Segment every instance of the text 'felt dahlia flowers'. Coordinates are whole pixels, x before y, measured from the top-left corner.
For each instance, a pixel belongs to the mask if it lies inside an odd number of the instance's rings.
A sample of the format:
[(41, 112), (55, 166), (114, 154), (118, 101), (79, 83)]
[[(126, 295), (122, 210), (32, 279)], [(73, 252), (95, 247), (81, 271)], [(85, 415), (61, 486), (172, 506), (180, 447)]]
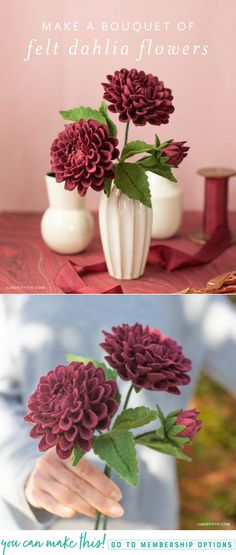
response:
[[(180, 388), (190, 382), (191, 361), (183, 354), (182, 349), (173, 338), (163, 336), (160, 331), (152, 330), (147, 326), (137, 323), (133, 325), (123, 324), (113, 327), (111, 332), (103, 332), (106, 340), (100, 345), (109, 354), (105, 357), (110, 366), (101, 361), (74, 355), (68, 355), (68, 366), (60, 365), (46, 375), (41, 377), (34, 392), (30, 395), (27, 406), (29, 410), (24, 420), (32, 425), (30, 436), (39, 440), (39, 450), (42, 452), (55, 447), (58, 458), (64, 460), (72, 456), (72, 465), (76, 466), (84, 455), (92, 449), (99, 458), (106, 463), (105, 472), (109, 476), (112, 469), (130, 485), (136, 486), (138, 482), (138, 467), (136, 447), (138, 445), (187, 461), (191, 460), (184, 451), (184, 447), (190, 443), (201, 427), (201, 421), (197, 419), (199, 412), (195, 409), (185, 411), (179, 409), (165, 416), (158, 404), (155, 409), (145, 406), (127, 407), (132, 392), (138, 393), (142, 388), (150, 390), (158, 396), (158, 391), (165, 391), (172, 394), (180, 394)], [(126, 398), (122, 399), (118, 386), (118, 378), (131, 382)], [(144, 433), (135, 433), (134, 430), (153, 423), (151, 429)], [(98, 513), (96, 523), (96, 530), (101, 519)], [(105, 519), (103, 529), (107, 528)], [(119, 409), (119, 414), (113, 419)]]
[[(183, 146), (186, 142), (169, 140), (162, 142), (155, 134), (155, 140), (150, 143), (140, 140), (128, 141), (130, 122), (137, 126), (143, 126), (147, 124), (159, 127), (164, 124), (168, 124), (170, 116), (174, 111), (172, 90), (164, 85), (163, 81), (156, 75), (135, 69), (122, 68), (107, 76), (107, 82), (102, 83), (104, 91), (103, 100), (98, 109), (82, 106), (67, 110), (60, 111), (61, 117), (75, 123), (69, 123), (53, 142), (51, 148), (51, 169), (55, 174), (57, 182), (65, 182), (65, 188), (69, 190), (76, 188), (81, 196), (85, 196), (90, 187), (96, 191), (104, 190), (105, 194), (109, 197), (112, 184), (130, 198), (138, 200), (151, 209), (151, 198), (147, 172), (152, 172), (173, 181), (177, 181), (170, 168), (177, 168), (187, 154), (189, 147)], [(124, 146), (119, 155), (116, 125), (108, 115), (108, 110), (114, 114), (118, 114), (120, 122), (126, 124)], [(129, 160), (135, 156), (135, 161)]]

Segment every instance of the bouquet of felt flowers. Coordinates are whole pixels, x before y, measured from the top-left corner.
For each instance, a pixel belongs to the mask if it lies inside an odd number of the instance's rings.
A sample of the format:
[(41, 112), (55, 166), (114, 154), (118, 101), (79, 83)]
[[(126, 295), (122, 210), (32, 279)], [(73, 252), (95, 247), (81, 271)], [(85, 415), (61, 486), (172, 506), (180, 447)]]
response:
[[(112, 328), (111, 332), (104, 331), (104, 340), (100, 345), (106, 353), (106, 364), (97, 360), (88, 359), (75, 355), (68, 355), (68, 365), (59, 365), (45, 376), (41, 377), (37, 387), (28, 400), (28, 413), (24, 419), (33, 425), (29, 435), (35, 439), (40, 439), (39, 450), (44, 451), (54, 447), (59, 458), (64, 460), (72, 456), (71, 463), (75, 467), (85, 455), (92, 450), (106, 464), (104, 472), (109, 477), (112, 469), (129, 484), (135, 487), (138, 483), (138, 467), (136, 445), (142, 445), (147, 448), (188, 461), (192, 460), (184, 452), (184, 446), (189, 445), (201, 426), (197, 410), (177, 410), (165, 416), (159, 406), (154, 410), (146, 406), (138, 406), (134, 408), (127, 408), (132, 392), (138, 394), (143, 388), (155, 392), (164, 391), (170, 394), (181, 394), (180, 388), (190, 382), (191, 361), (184, 356), (182, 349), (173, 338), (163, 336), (160, 331), (151, 329), (138, 323), (131, 326), (125, 323)], [(126, 398), (122, 400), (118, 385), (118, 378), (129, 382), (130, 386)], [(150, 431), (136, 434), (134, 430), (150, 424)], [(99, 528), (101, 514), (97, 513), (95, 529)]]
[[(133, 69), (129, 70), (124, 68), (107, 77), (107, 82), (102, 84), (104, 91), (103, 100), (98, 110), (83, 106), (59, 112), (63, 118), (72, 122), (66, 125), (53, 142), (51, 148), (51, 167), (57, 182), (65, 182), (65, 189), (70, 190), (77, 189), (80, 196), (85, 196), (90, 187), (96, 191), (104, 190), (105, 194), (109, 196), (113, 179), (116, 187), (130, 198), (138, 200), (151, 209), (151, 197), (148, 180), (146, 173), (151, 172), (164, 177), (172, 181), (176, 181), (171, 169), (177, 167), (187, 155), (189, 148), (185, 145), (185, 141), (168, 140), (162, 143), (157, 135), (153, 144), (140, 140), (128, 142), (129, 127), (131, 121), (136, 126), (144, 126), (148, 123), (157, 126), (168, 123), (170, 116), (174, 111), (172, 90), (165, 87), (163, 82), (157, 76)], [(121, 151), (119, 147), (116, 125), (108, 115), (108, 110), (113, 113), (118, 113), (120, 121), (126, 124), (124, 146)], [(130, 158), (136, 156), (135, 162), (130, 162)]]

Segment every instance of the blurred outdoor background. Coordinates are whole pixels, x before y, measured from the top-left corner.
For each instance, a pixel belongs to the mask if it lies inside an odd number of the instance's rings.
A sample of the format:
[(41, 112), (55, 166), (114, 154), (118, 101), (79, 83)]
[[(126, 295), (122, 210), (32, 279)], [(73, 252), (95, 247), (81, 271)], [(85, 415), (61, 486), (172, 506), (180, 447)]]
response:
[[(226, 393), (222, 388), (203, 374), (198, 385), (196, 394), (191, 406), (198, 406), (201, 412), (201, 417), (204, 423), (201, 433), (196, 437), (192, 447), (188, 449), (188, 453), (193, 457), (192, 463), (188, 465), (182, 462), (178, 463), (180, 483), (181, 516), (180, 529), (217, 529), (220, 522), (219, 529), (236, 529), (236, 431), (235, 398)], [(229, 296), (230, 301), (235, 303), (236, 311), (236, 296)]]

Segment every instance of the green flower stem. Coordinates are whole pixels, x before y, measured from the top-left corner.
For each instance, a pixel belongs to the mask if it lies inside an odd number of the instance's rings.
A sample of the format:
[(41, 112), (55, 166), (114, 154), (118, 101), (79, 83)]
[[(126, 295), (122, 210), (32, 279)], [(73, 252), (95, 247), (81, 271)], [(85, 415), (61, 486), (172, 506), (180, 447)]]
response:
[(128, 391), (125, 401), (123, 409), (122, 413), (127, 408), (131, 394), (133, 390), (133, 385), (131, 385)]
[[(131, 394), (133, 389), (133, 385), (131, 385), (129, 389), (124, 403), (123, 409), (122, 413), (127, 408)], [(98, 530), (100, 525), (101, 513), (98, 511), (97, 511), (95, 524), (94, 529), (94, 530)], [(104, 469), (104, 473), (106, 476), (110, 478), (111, 474), (111, 469), (107, 464)], [(107, 528), (108, 517), (106, 516), (104, 516), (103, 525), (103, 530), (106, 530)]]
[(126, 145), (128, 140), (128, 136), (130, 121), (128, 121), (126, 125), (125, 133), (125, 137), (124, 146)]
[(100, 521), (101, 517), (101, 513), (98, 511), (97, 510), (95, 523), (94, 530), (99, 530)]
[[(135, 435), (135, 440), (137, 440), (142, 437), (149, 436), (150, 434), (150, 430), (149, 432), (143, 433), (136, 436)], [(157, 431), (153, 430), (151, 431), (154, 433)]]
[[(102, 516), (100, 512), (98, 510), (96, 514), (96, 519), (95, 523), (94, 530), (99, 530), (100, 523), (101, 517)], [(108, 477), (110, 477), (111, 473), (111, 469), (107, 464), (104, 469), (104, 474)], [(106, 530), (107, 528), (107, 524), (108, 518), (105, 514), (104, 517), (103, 530)]]
[[(133, 389), (133, 385), (131, 385), (128, 391), (124, 404), (123, 410), (122, 412), (127, 408), (131, 394)], [(107, 465), (106, 465), (104, 470), (104, 474), (110, 478), (111, 474), (111, 468)], [(106, 516), (104, 516), (103, 526), (103, 530), (106, 530), (107, 528), (108, 517)]]
[(104, 517), (103, 526), (103, 530), (107, 530), (107, 527), (108, 517), (106, 514)]
[[(111, 469), (107, 464), (105, 467), (104, 473), (109, 479), (111, 475)], [(106, 530), (107, 528), (108, 516), (106, 515), (104, 515), (103, 526), (103, 530)]]

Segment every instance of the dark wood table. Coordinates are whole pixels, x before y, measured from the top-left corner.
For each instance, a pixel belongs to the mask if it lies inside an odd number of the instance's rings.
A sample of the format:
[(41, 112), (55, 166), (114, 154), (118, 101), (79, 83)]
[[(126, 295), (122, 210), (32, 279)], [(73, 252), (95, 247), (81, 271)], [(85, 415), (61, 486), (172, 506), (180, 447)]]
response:
[[(68, 256), (60, 255), (49, 250), (40, 237), (40, 223), (41, 215), (37, 213), (1, 213), (0, 218), (0, 293), (19, 293), (38, 294), (61, 293), (60, 289), (56, 287), (54, 282), (57, 272), (69, 258), (83, 265), (99, 261), (103, 258), (97, 222), (97, 215), (95, 215), (96, 223), (94, 240), (86, 251), (78, 255)], [(204, 287), (209, 279), (221, 273), (236, 270), (236, 245), (233, 245), (209, 264), (170, 272), (166, 271), (159, 265), (148, 264), (144, 276), (136, 280), (117, 281), (110, 277), (106, 272), (93, 274), (86, 274), (83, 278), (85, 283), (92, 287), (98, 287), (102, 284), (109, 289), (120, 282), (124, 292), (128, 294), (175, 293), (187, 287), (199, 288)], [(192, 254), (198, 250), (199, 246), (191, 242), (188, 238), (188, 233), (194, 228), (199, 227), (201, 220), (201, 215), (197, 212), (185, 212), (182, 227), (179, 234), (173, 239), (161, 242)], [(236, 213), (232, 213), (229, 219), (232, 228), (236, 229)]]

